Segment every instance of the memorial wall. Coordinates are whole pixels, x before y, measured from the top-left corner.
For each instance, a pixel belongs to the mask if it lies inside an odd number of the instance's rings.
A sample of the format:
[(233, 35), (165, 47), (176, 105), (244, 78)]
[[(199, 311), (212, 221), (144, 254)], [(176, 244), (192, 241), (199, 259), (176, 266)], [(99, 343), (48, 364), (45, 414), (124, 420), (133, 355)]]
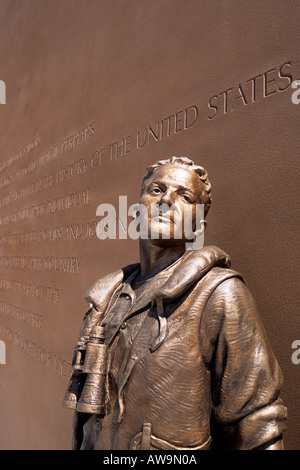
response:
[[(154, 1), (88, 0), (0, 0), (0, 338), (1, 342), (0, 387), (0, 449), (71, 449), (73, 411), (62, 408), (62, 402), (70, 377), (73, 351), (87, 306), (83, 295), (98, 278), (139, 259), (138, 242), (127, 235), (131, 217), (118, 217), (139, 200), (140, 184), (148, 165), (173, 155), (189, 157), (207, 169), (212, 185), (213, 201), (205, 234), (205, 244), (214, 244), (229, 253), (234, 269), (242, 273), (254, 296), (272, 347), (282, 370), (285, 382), (281, 395), (290, 415), (285, 440), (285, 449), (300, 449), (300, 323), (298, 311), (298, 273), (299, 119), (300, 104), (299, 17), (299, 3), (292, 1), (240, 1), (176, 0)], [(101, 218), (96, 212), (99, 204), (112, 204), (117, 212), (115, 236), (99, 239), (96, 228)]]

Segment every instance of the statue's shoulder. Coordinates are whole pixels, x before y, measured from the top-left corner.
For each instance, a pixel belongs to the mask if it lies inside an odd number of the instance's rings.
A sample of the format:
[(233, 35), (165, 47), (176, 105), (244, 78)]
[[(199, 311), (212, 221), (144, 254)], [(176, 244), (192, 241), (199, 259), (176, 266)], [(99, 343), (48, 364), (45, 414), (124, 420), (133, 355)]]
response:
[(190, 258), (190, 263), (194, 265), (194, 269), (203, 274), (198, 277), (201, 282), (201, 286), (210, 284), (214, 287), (230, 279), (234, 279), (237, 281), (232, 281), (233, 283), (242, 284), (246, 284), (244, 277), (239, 272), (232, 268), (230, 256), (224, 251), (222, 249), (215, 246), (206, 246), (201, 249), (196, 251)]
[(160, 297), (168, 300), (178, 298), (186, 292), (190, 288), (194, 286), (208, 276), (213, 277), (213, 273), (219, 278), (221, 274), (230, 271), (231, 261), (227, 253), (215, 246), (209, 245), (197, 250), (190, 250), (186, 252), (178, 262), (175, 268), (165, 283), (161, 288), (159, 293)]
[(132, 272), (139, 268), (139, 264), (137, 263), (126, 266), (118, 270), (108, 274), (102, 277), (95, 282), (87, 291), (85, 295), (85, 300), (97, 309), (101, 306), (104, 301), (108, 300), (118, 286), (122, 284), (128, 277)]

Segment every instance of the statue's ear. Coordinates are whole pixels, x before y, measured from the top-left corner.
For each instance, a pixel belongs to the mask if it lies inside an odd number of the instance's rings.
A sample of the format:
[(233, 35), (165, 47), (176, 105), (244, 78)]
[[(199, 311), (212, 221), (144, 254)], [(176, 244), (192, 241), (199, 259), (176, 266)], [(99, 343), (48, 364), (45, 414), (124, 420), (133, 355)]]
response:
[(198, 221), (196, 229), (193, 232), (194, 236), (193, 241), (190, 243), (186, 242), (186, 249), (193, 250), (198, 250), (204, 247), (204, 233), (207, 223), (205, 219)]
[(205, 220), (200, 220), (200, 222), (196, 225), (198, 225), (195, 231), (194, 230), (195, 238), (200, 235), (203, 234), (204, 230), (205, 230), (207, 225), (207, 221)]

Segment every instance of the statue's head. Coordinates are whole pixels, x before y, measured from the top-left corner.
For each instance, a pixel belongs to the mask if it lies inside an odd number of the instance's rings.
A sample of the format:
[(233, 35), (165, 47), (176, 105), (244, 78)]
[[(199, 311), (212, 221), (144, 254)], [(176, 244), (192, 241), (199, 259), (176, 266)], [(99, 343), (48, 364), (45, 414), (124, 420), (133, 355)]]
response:
[(197, 187), (197, 196), (199, 204), (204, 204), (204, 214), (206, 218), (212, 201), (211, 192), (211, 184), (208, 178), (207, 171), (201, 166), (196, 165), (192, 160), (186, 157), (179, 157), (173, 156), (166, 160), (162, 160), (158, 161), (152, 165), (147, 168), (147, 172), (142, 181), (141, 196), (148, 184), (149, 180), (152, 176), (158, 169), (163, 169), (167, 174), (170, 169), (170, 167), (174, 167), (176, 169), (181, 168), (193, 173), (200, 179), (200, 184), (196, 185)]
[[(206, 171), (202, 166), (195, 165), (193, 161), (185, 157), (173, 157), (166, 160), (159, 161), (147, 168), (147, 173), (143, 179), (141, 190), (140, 203), (147, 207), (149, 210), (148, 218), (151, 222), (152, 229), (163, 232), (164, 218), (166, 214), (171, 222), (171, 227), (170, 240), (177, 238), (174, 234), (176, 229), (176, 224), (173, 224), (174, 220), (174, 214), (182, 218), (180, 227), (182, 232), (183, 219), (187, 217), (187, 213), (191, 214), (193, 231), (196, 225), (196, 205), (204, 204), (204, 219), (209, 211), (211, 203), (211, 185)], [(154, 205), (162, 205), (166, 208), (170, 207), (172, 210), (160, 213), (157, 217), (150, 217), (150, 208)], [(186, 241), (183, 236), (182, 242)]]

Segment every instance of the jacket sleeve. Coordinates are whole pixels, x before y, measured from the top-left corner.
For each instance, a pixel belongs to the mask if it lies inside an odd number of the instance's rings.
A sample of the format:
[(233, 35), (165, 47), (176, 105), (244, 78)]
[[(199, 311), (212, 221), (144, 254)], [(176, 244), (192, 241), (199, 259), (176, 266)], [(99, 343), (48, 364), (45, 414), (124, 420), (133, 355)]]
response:
[(279, 443), (286, 425), (287, 413), (279, 397), (279, 393), (282, 385), (282, 375), (267, 338), (252, 296), (245, 284), (238, 277), (222, 282), (215, 290), (208, 301), (204, 310), (202, 323), (200, 331), (205, 332), (203, 335), (204, 359), (211, 375), (212, 403), (212, 426), (213, 448), (220, 449), (227, 449), (248, 450), (252, 449), (281, 448)]

